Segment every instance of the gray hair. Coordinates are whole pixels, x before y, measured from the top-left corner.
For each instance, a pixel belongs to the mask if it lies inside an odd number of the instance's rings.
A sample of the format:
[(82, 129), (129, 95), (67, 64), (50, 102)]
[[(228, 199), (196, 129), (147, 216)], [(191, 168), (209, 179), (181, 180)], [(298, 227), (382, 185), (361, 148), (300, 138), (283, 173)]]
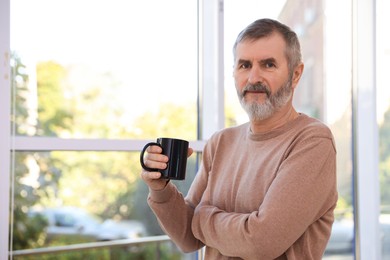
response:
[(238, 35), (233, 47), (233, 54), (236, 59), (236, 49), (238, 44), (243, 41), (248, 40), (256, 40), (265, 37), (269, 36), (275, 32), (279, 33), (284, 39), (286, 44), (286, 48), (285, 52), (290, 72), (292, 72), (295, 67), (300, 64), (302, 59), (301, 55), (300, 44), (297, 36), (295, 32), (291, 30), (288, 26), (283, 24), (278, 21), (266, 18), (264, 19), (260, 19), (255, 21), (249, 25), (243, 30)]

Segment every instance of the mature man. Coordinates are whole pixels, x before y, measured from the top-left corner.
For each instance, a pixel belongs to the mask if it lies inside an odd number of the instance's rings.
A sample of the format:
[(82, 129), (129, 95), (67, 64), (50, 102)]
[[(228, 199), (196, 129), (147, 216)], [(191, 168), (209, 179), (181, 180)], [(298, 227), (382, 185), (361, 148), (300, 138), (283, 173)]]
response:
[[(205, 259), (321, 259), (328, 241), (334, 219), (333, 211), (337, 201), (336, 178), (336, 152), (333, 137), (328, 127), (319, 121), (295, 110), (292, 104), (293, 95), (304, 68), (301, 58), (300, 45), (296, 35), (289, 27), (277, 21), (269, 19), (261, 19), (252, 23), (239, 34), (234, 45), (234, 78), (239, 99), (251, 121), (242, 125), (217, 132), (209, 139), (203, 151), (201, 167), (185, 199), (172, 182), (160, 179), (160, 173), (142, 171), (142, 178), (149, 187), (150, 191), (148, 202), (164, 230), (183, 251), (190, 252), (206, 246)], [(152, 168), (164, 169), (169, 158), (161, 154), (161, 148), (152, 145), (148, 150), (145, 164)]]

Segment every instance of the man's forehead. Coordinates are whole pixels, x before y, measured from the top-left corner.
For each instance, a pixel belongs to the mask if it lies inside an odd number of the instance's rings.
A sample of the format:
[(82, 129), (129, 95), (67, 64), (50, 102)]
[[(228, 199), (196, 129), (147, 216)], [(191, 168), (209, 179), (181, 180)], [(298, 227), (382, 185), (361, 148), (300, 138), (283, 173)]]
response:
[(271, 36), (264, 37), (257, 39), (246, 39), (237, 44), (236, 53), (236, 59), (254, 59), (252, 58), (261, 59), (267, 59), (272, 58), (277, 60), (286, 58), (285, 52), (286, 46), (284, 39), (280, 35), (276, 34), (269, 35)]

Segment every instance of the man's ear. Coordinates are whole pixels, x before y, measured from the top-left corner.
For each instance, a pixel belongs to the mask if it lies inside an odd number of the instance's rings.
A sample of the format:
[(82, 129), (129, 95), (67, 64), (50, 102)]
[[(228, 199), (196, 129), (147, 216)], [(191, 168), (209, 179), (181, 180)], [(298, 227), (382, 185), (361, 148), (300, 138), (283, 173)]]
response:
[(292, 88), (295, 89), (302, 75), (304, 69), (304, 65), (302, 62), (294, 68), (292, 80)]

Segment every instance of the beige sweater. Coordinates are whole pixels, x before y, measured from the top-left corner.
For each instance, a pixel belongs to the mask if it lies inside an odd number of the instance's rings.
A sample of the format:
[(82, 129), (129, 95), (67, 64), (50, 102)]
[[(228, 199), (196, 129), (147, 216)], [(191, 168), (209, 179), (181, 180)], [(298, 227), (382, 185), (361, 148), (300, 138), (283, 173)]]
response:
[(301, 260), (312, 259), (321, 259), (329, 238), (334, 217), (333, 213), (337, 200), (336, 177), (336, 153), (334, 141), (330, 130), (319, 121), (302, 114), (298, 118), (275, 130), (262, 134), (254, 134), (250, 132), (249, 124), (223, 130), (213, 135), (204, 148), (201, 167), (185, 199), (171, 181), (163, 191), (150, 191), (148, 202), (158, 219), (163, 229), (184, 252), (191, 252), (206, 245), (205, 259), (297, 259)]

